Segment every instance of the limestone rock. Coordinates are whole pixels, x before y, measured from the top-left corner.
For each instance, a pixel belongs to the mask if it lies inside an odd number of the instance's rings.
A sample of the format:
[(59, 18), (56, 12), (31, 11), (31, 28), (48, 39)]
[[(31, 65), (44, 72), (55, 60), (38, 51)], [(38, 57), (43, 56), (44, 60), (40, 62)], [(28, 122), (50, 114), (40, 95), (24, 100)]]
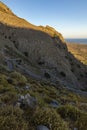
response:
[(36, 98), (35, 98), (31, 96), (29, 95), (31, 94), (27, 94), (23, 96), (23, 94), (22, 96), (21, 94), (18, 100), (18, 102), (20, 102), (22, 107), (26, 108), (28, 106), (32, 108), (35, 108), (36, 104), (37, 106), (37, 102)]
[(37, 130), (49, 130), (46, 126), (42, 125), (38, 125), (40, 126), (37, 126)]
[(74, 128), (74, 130), (78, 130), (78, 128)]
[(52, 102), (50, 104), (51, 106), (56, 108), (60, 105), (59, 104), (56, 100), (52, 100)]

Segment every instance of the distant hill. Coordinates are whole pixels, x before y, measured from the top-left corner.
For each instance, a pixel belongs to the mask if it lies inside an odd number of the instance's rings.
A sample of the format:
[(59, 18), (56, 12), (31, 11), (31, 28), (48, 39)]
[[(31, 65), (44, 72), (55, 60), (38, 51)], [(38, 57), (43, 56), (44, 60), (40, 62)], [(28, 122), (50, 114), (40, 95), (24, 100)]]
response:
[(68, 50), (79, 60), (83, 63), (87, 65), (87, 45), (85, 44), (79, 44), (71, 43), (67, 43)]

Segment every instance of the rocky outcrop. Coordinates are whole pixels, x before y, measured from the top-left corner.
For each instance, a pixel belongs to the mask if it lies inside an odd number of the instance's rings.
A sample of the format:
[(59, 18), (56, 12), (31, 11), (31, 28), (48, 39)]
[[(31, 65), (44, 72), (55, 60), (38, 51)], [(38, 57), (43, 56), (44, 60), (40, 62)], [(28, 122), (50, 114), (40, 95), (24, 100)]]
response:
[(27, 95), (22, 96), (24, 95), (20, 95), (18, 100), (17, 104), (20, 103), (20, 106), (23, 108), (28, 108), (26, 107), (35, 108), (37, 104), (37, 102), (36, 98), (35, 98), (31, 96), (29, 95), (31, 94), (25, 94)]

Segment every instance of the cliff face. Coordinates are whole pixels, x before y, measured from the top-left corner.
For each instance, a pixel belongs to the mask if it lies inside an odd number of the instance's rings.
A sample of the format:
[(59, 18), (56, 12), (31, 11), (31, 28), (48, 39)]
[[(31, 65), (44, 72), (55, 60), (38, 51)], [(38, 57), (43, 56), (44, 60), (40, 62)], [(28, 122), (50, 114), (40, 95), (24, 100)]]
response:
[[(26, 21), (25, 20), (18, 17), (11, 12), (7, 11), (7, 7), (5, 5), (4, 8), (0, 2), (0, 50), (0, 55), (1, 59), (0, 64), (5, 66), (7, 69), (13, 68), (19, 71), (20, 71), (24, 72), (33, 77), (40, 80), (48, 80), (55, 83), (60, 82), (63, 86), (77, 88), (77, 89), (82, 88), (86, 88), (87, 86), (87, 80), (86, 82), (87, 74), (87, 67), (81, 63), (70, 53), (68, 51), (67, 47), (63, 38), (61, 34), (51, 27), (47, 26), (46, 27), (40, 26), (39, 27), (31, 24)], [(11, 66), (10, 68), (9, 67), (8, 62), (10, 62)], [(14, 60), (19, 59), (19, 61), (14, 62), (16, 61)], [(21, 61), (20, 63), (18, 62)]]

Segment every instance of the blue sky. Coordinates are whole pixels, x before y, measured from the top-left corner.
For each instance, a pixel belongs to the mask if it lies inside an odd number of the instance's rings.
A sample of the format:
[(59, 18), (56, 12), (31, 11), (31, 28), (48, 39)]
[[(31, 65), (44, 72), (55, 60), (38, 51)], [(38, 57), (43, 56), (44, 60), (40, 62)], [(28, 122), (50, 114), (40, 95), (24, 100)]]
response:
[(36, 25), (49, 25), (55, 28), (55, 29), (63, 34), (64, 38), (87, 38), (87, 0), (0, 0), (3, 2), (10, 7), (10, 8), (14, 13), (20, 17), (24, 18), (30, 22)]

